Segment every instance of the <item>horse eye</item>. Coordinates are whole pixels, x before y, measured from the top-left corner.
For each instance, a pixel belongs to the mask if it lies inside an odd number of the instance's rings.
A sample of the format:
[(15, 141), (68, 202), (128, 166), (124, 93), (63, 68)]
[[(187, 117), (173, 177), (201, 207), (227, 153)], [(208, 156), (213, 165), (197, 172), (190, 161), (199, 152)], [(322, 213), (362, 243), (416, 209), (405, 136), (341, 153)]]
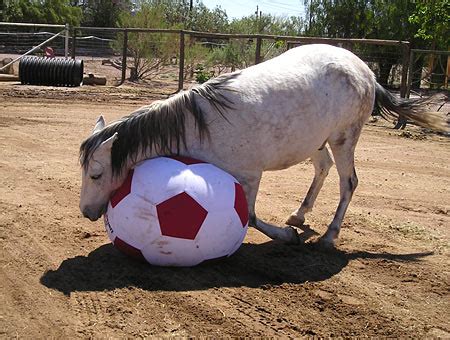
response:
[(100, 174), (99, 175), (95, 175), (89, 176), (92, 178), (90, 179), (97, 180), (103, 175)]

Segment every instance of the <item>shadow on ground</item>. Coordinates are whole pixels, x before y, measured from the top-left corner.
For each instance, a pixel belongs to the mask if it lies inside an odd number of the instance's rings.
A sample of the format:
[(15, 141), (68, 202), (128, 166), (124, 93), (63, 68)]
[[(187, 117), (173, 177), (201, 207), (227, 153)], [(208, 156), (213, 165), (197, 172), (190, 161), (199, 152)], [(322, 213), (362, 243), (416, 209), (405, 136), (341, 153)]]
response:
[(213, 287), (260, 287), (266, 285), (278, 285), (284, 283), (300, 283), (325, 280), (340, 272), (352, 259), (380, 259), (392, 261), (416, 261), (432, 253), (422, 253), (398, 255), (387, 253), (354, 252), (350, 253), (338, 250), (324, 251), (311, 244), (306, 244), (298, 246), (289, 246), (272, 241), (262, 244), (243, 244), (237, 253), (231, 257), (217, 262), (204, 264), (191, 268), (179, 268), (157, 267), (135, 261), (123, 255), (110, 244), (104, 245), (91, 252), (88, 256), (79, 256), (67, 259), (62, 262), (58, 269), (47, 271), (41, 278), (41, 283), (47, 287), (60, 291), (67, 295), (75, 291), (102, 291), (125, 287), (137, 287), (147, 290), (182, 291), (207, 289)]

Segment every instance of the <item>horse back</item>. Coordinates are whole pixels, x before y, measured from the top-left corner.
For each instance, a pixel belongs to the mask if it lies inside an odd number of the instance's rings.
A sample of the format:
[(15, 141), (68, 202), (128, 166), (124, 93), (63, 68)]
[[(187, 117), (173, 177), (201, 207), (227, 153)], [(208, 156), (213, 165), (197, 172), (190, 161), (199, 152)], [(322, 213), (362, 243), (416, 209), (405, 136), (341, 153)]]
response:
[(332, 136), (356, 124), (360, 127), (372, 111), (375, 94), (375, 79), (373, 74), (364, 62), (347, 50), (327, 45), (306, 45), (288, 51), (280, 56), (241, 71), (228, 85), (232, 90), (225, 94), (232, 104), (232, 108), (226, 111), (226, 119), (218, 119), (213, 107), (206, 102), (201, 103), (208, 114), (212, 150), (217, 157), (226, 159), (240, 154), (241, 166), (257, 166), (265, 170), (284, 168), (306, 159), (326, 142)]

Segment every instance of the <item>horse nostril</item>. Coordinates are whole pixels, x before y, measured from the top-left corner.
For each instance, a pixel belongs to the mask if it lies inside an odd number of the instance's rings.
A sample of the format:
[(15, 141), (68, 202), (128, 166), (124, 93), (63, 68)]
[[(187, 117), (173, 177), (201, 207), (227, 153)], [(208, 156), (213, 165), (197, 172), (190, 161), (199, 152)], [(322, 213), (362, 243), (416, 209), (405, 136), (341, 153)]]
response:
[(82, 211), (83, 216), (86, 218), (90, 217), (89, 216), (89, 214), (87, 210), (86, 209)]
[(84, 208), (82, 211), (82, 215), (86, 218), (87, 218), (91, 221), (95, 221), (99, 219), (105, 211), (103, 208), (99, 211), (97, 212), (93, 212), (93, 210), (89, 208)]
[(84, 217), (90, 219), (92, 218), (92, 214), (90, 210), (87, 208), (86, 208), (82, 210), (82, 213)]

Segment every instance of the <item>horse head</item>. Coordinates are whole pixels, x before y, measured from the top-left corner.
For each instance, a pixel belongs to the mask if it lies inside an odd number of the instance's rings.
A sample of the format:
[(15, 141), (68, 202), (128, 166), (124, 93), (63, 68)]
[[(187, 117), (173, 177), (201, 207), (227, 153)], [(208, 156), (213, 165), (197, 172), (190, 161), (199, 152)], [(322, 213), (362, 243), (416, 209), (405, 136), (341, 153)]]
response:
[(118, 136), (117, 132), (103, 141), (100, 133), (105, 127), (105, 119), (100, 115), (95, 125), (92, 135), (84, 141), (80, 149), (80, 158), (82, 166), (82, 180), (80, 196), (80, 209), (84, 217), (88, 218), (92, 221), (98, 220), (106, 210), (109, 199), (113, 193), (122, 183), (126, 175), (114, 175), (112, 170), (111, 161), (111, 153), (113, 145)]

